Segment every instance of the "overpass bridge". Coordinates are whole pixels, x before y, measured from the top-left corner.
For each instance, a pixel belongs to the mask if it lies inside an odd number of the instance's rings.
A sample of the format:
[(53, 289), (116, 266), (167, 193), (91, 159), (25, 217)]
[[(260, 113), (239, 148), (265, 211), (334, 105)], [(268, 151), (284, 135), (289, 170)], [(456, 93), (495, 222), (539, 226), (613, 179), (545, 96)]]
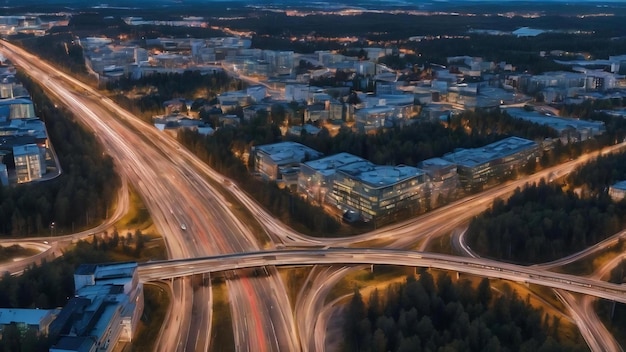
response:
[(155, 261), (139, 264), (139, 276), (142, 281), (150, 281), (177, 278), (193, 275), (267, 266), (296, 266), (326, 264), (360, 264), (391, 265), (442, 269), (491, 278), (496, 278), (560, 289), (620, 302), (626, 304), (626, 285), (609, 283), (604, 281), (542, 270), (534, 267), (511, 264), (480, 258), (468, 258), (442, 254), (392, 249), (332, 248), (327, 249), (283, 250), (231, 254), (210, 257)]

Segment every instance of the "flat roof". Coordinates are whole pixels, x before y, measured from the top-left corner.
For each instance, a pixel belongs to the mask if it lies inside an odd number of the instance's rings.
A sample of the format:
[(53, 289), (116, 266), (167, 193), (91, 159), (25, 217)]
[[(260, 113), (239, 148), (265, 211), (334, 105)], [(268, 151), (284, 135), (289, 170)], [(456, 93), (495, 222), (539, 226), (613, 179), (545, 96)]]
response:
[(311, 148), (296, 142), (287, 142), (283, 142), (272, 144), (257, 146), (255, 149), (269, 156), (275, 163), (279, 165), (294, 162), (299, 162), (305, 159), (306, 154), (311, 158), (316, 159), (323, 154)]
[(539, 146), (533, 141), (517, 137), (509, 137), (504, 139), (479, 148), (467, 149), (461, 149), (455, 152), (444, 155), (443, 159), (444, 159), (462, 166), (473, 167), (504, 157), (515, 154), (520, 151)]
[(600, 121), (581, 120), (567, 117), (547, 116), (535, 111), (527, 111), (521, 108), (506, 108), (505, 110), (510, 116), (531, 122), (543, 125), (546, 125), (554, 129), (559, 132), (563, 131), (569, 128), (573, 128), (577, 130), (586, 128), (599, 131), (604, 130), (605, 126), (604, 122)]
[(62, 336), (49, 350), (53, 352), (58, 351), (89, 351), (95, 344), (95, 338), (88, 336), (84, 337), (72, 336)]
[(11, 322), (20, 323), (24, 323), (28, 325), (39, 325), (41, 319), (50, 313), (50, 310), (42, 309), (31, 309), (9, 308), (0, 308), (0, 325), (5, 325), (13, 323)]
[(319, 159), (303, 163), (308, 167), (325, 176), (328, 176), (335, 173), (337, 169), (353, 163), (360, 162), (366, 162), (367, 160), (357, 156), (344, 152), (329, 156)]
[(447, 166), (454, 165), (455, 164), (447, 160), (440, 158), (437, 157), (433, 158), (424, 160), (419, 163), (418, 162), (418, 166), (426, 168), (447, 167)]
[(624, 191), (626, 191), (626, 180), (624, 180), (616, 183), (611, 186), (612, 188)]
[(39, 154), (40, 151), (38, 146), (35, 144), (27, 144), (25, 145), (17, 145), (13, 146), (13, 152), (14, 156), (29, 155), (35, 154)]
[(364, 183), (369, 185), (374, 188), (380, 188), (387, 187), (406, 180), (423, 175), (424, 171), (414, 167), (404, 165), (392, 166), (386, 166), (376, 165), (368, 161), (362, 161), (349, 164), (339, 168), (339, 170)]

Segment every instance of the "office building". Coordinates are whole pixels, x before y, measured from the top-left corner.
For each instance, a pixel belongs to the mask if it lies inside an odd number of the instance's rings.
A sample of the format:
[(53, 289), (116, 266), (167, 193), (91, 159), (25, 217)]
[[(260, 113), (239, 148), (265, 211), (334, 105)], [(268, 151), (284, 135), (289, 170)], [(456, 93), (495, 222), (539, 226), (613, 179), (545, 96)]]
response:
[(97, 351), (113, 351), (118, 343), (131, 341), (144, 308), (143, 285), (139, 281), (136, 263), (115, 263), (113, 264), (83, 264), (77, 268), (74, 275), (75, 295), (66, 305), (49, 327), (50, 335), (55, 342), (50, 349), (51, 352)]
[(9, 308), (0, 308), (0, 334), (1, 336), (5, 327), (14, 323), (20, 332), (24, 333), (27, 330), (33, 329), (39, 334), (48, 334), (48, 329), (50, 324), (59, 312), (57, 309), (31, 309)]
[(40, 179), (46, 170), (44, 150), (35, 144), (28, 144), (24, 145), (18, 145), (13, 147), (13, 152), (15, 165), (15, 169), (18, 183), (24, 183)]
[(615, 201), (617, 202), (622, 201), (625, 197), (626, 199), (626, 181), (620, 181), (609, 187), (608, 193), (611, 198)]
[(356, 213), (364, 222), (385, 217), (389, 218), (403, 211), (414, 212), (424, 207), (424, 196), (427, 183), (427, 178), (423, 170), (404, 165), (394, 166), (378, 166), (366, 160), (347, 164), (338, 168), (334, 176), (331, 193), (327, 196), (332, 204), (345, 213)]
[(539, 156), (539, 145), (533, 141), (517, 137), (510, 137), (480, 148), (468, 149), (460, 149), (452, 153), (446, 154), (442, 159), (448, 161), (457, 165), (457, 172), (462, 186), (467, 189), (472, 189), (476, 187), (481, 187), (488, 182), (492, 180), (510, 175), (526, 165), (528, 161)]
[(323, 155), (313, 149), (298, 143), (292, 142), (283, 142), (279, 143), (253, 147), (251, 153), (254, 159), (254, 171), (266, 180), (279, 181), (288, 185), (296, 185), (301, 162), (317, 159)]
[(521, 108), (508, 108), (505, 110), (510, 116), (542, 125), (546, 125), (553, 129), (558, 133), (562, 143), (566, 144), (570, 142), (576, 142), (583, 141), (602, 134), (606, 131), (604, 122), (600, 121), (586, 120), (564, 117), (550, 116), (542, 114), (536, 111), (527, 111)]
[(307, 199), (321, 204), (325, 202), (326, 195), (332, 191), (333, 180), (338, 168), (359, 162), (365, 162), (366, 160), (348, 153), (340, 153), (334, 155), (302, 163), (300, 167), (300, 172), (298, 178), (298, 193)]

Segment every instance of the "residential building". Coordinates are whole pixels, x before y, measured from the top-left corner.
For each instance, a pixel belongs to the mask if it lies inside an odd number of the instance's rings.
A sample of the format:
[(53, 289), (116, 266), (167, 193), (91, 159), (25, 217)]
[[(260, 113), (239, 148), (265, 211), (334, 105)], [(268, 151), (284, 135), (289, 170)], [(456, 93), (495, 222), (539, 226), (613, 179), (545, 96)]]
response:
[(300, 167), (300, 172), (298, 176), (298, 193), (307, 199), (323, 204), (326, 200), (326, 195), (331, 192), (335, 173), (337, 172), (338, 168), (359, 162), (365, 162), (366, 160), (348, 153), (343, 152), (338, 154), (302, 163)]
[(517, 137), (510, 137), (480, 148), (468, 149), (460, 149), (452, 153), (445, 154), (442, 159), (456, 164), (460, 182), (463, 187), (467, 189), (471, 189), (482, 186), (495, 178), (504, 177), (510, 175), (520, 168), (524, 167), (530, 160), (539, 156), (539, 145), (533, 141)]
[(620, 181), (616, 183), (609, 187), (608, 193), (611, 198), (615, 201), (617, 202), (622, 201), (625, 197), (626, 199), (626, 181)]
[(344, 213), (356, 213), (363, 221), (368, 221), (396, 215), (401, 211), (418, 211), (424, 204), (424, 190), (427, 184), (427, 178), (423, 170), (404, 165), (394, 166), (380, 166), (367, 161), (361, 161), (352, 163), (339, 167), (335, 174), (332, 186), (332, 192), (328, 195), (329, 201)]
[(300, 163), (310, 160), (318, 159), (322, 154), (313, 149), (298, 143), (292, 142), (282, 142), (278, 143), (253, 147), (252, 152), (254, 163), (254, 171), (260, 175), (263, 179), (280, 182), (287, 185), (296, 185), (297, 179), (300, 168)]
[(18, 184), (40, 179), (46, 172), (46, 170), (44, 150), (35, 144), (28, 144), (24, 145), (17, 145), (13, 147), (13, 151), (17, 180)]
[(50, 336), (56, 341), (50, 351), (55, 352), (84, 351), (96, 351), (101, 352), (114, 350), (118, 342), (126, 342), (131, 341), (144, 308), (143, 289), (143, 284), (139, 282), (136, 263), (127, 263), (99, 264), (83, 264), (77, 268), (74, 275), (75, 295), (61, 311), (58, 316), (50, 325)]

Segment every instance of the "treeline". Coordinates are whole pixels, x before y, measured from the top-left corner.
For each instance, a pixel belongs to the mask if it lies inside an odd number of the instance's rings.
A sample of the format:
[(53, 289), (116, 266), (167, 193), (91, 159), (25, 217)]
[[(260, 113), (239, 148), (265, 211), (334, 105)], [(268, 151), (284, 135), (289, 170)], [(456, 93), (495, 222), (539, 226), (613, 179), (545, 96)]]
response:
[(71, 33), (63, 32), (61, 33), (49, 34), (45, 36), (37, 36), (17, 38), (12, 38), (15, 43), (22, 46), (27, 50), (59, 67), (64, 70), (77, 74), (83, 75), (87, 74), (82, 48), (74, 39)]
[(626, 153), (621, 153), (617, 154), (612, 154), (604, 156), (600, 156), (592, 162), (586, 164), (579, 168), (573, 173), (568, 176), (568, 183), (575, 187), (581, 187), (587, 194), (587, 192), (594, 196), (601, 194), (606, 194), (608, 187), (620, 181), (626, 180)]
[(468, 230), (468, 242), (477, 253), (483, 256), (516, 263), (533, 264), (555, 260), (584, 249), (620, 231), (626, 223), (626, 202), (614, 203), (605, 193), (594, 197), (582, 198), (571, 191), (564, 192), (559, 186), (542, 183), (527, 187), (523, 190), (517, 189), (507, 201), (496, 200), (490, 209), (473, 219)]
[(559, 320), (549, 316), (522, 299), (510, 288), (499, 291), (497, 295), (491, 291), (489, 280), (484, 278), (475, 289), (469, 280), (453, 282), (447, 273), (441, 273), (435, 281), (429, 272), (423, 269), (418, 279), (408, 277), (406, 283), (389, 286), (384, 296), (375, 289), (366, 304), (357, 289), (345, 314), (343, 351), (399, 352), (432, 351), (587, 351), (578, 341), (569, 341), (559, 336)]
[[(190, 71), (181, 73), (160, 73), (144, 76), (136, 80), (129, 75), (123, 76), (118, 80), (108, 82), (106, 86), (107, 90), (116, 92), (115, 98), (116, 102), (134, 114), (142, 116), (150, 122), (152, 116), (164, 113), (164, 102), (176, 98), (186, 99), (200, 95), (208, 102), (215, 99), (220, 92), (244, 88), (242, 81), (231, 79), (226, 72), (218, 72), (211, 74), (203, 74), (199, 71)], [(155, 89), (145, 95), (134, 98), (128, 97), (130, 91), (148, 87)], [(197, 103), (193, 108), (199, 108)]]
[[(71, 249), (65, 252), (63, 256), (48, 262), (44, 262), (40, 265), (33, 265), (28, 268), (19, 276), (12, 276), (5, 272), (0, 281), (0, 307), (7, 308), (27, 308), (52, 309), (64, 306), (70, 297), (74, 297), (74, 272), (80, 264), (99, 263), (119, 261), (120, 256), (129, 260), (140, 259), (144, 253), (145, 247), (145, 237), (138, 229), (133, 236), (130, 232), (123, 236), (114, 231), (111, 235), (105, 234), (99, 235), (91, 242), (81, 240)], [(29, 329), (24, 332), (13, 323), (5, 327), (0, 338), (0, 351), (15, 352), (31, 352), (48, 351), (51, 343), (45, 335), (38, 335), (34, 329)]]
[(112, 158), (104, 155), (104, 151), (90, 132), (71, 119), (70, 113), (56, 108), (39, 87), (35, 85), (24, 75), (20, 75), (19, 79), (31, 93), (37, 114), (46, 124), (50, 141), (56, 152), (63, 171), (60, 176), (52, 180), (9, 187), (0, 187), (0, 235), (23, 236), (47, 233), (50, 223), (55, 222), (55, 234), (81, 228), (98, 223), (105, 218), (108, 209), (113, 205), (120, 180), (115, 172)]
[(195, 132), (184, 130), (179, 133), (178, 140), (188, 149), (217, 171), (237, 182), (239, 186), (275, 216), (284, 222), (299, 227), (303, 226), (314, 234), (321, 236), (329, 236), (338, 229), (340, 225), (337, 220), (325, 213), (323, 209), (306, 202), (299, 197), (285, 189), (281, 189), (274, 183), (266, 183), (251, 176), (245, 164), (234, 154), (234, 150), (250, 147), (244, 141), (249, 139), (271, 143), (276, 141), (281, 132), (271, 126), (252, 125), (245, 129), (224, 128), (218, 129), (212, 136), (203, 136)]
[[(468, 111), (451, 118), (447, 127), (437, 122), (421, 122), (402, 127), (395, 127), (373, 135), (355, 133), (347, 128), (342, 128), (336, 136), (332, 137), (323, 129), (321, 133), (314, 136), (305, 134), (299, 137), (287, 137), (290, 139), (304, 144), (327, 155), (346, 152), (362, 157), (377, 164), (386, 165), (396, 165), (400, 164), (413, 165), (423, 160), (435, 157), (439, 157), (458, 148), (477, 148), (510, 136), (516, 136), (533, 140), (542, 140), (547, 137), (555, 137), (555, 131), (549, 127), (513, 118), (504, 112), (498, 110), (492, 111), (484, 111), (480, 110), (475, 112)], [(556, 152), (563, 153), (567, 152), (562, 148)]]

